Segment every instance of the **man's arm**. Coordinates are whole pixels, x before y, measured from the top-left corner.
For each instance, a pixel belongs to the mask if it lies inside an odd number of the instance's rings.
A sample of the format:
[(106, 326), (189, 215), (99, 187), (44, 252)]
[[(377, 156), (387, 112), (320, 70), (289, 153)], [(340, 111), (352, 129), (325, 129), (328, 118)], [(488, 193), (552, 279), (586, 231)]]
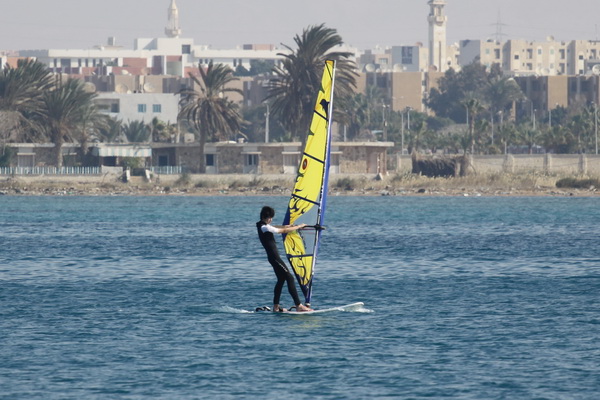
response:
[(305, 224), (302, 224), (298, 225), (290, 225), (280, 226), (282, 225), (276, 226), (272, 226), (277, 229), (277, 233), (287, 233), (301, 229), (302, 229), (307, 225)]

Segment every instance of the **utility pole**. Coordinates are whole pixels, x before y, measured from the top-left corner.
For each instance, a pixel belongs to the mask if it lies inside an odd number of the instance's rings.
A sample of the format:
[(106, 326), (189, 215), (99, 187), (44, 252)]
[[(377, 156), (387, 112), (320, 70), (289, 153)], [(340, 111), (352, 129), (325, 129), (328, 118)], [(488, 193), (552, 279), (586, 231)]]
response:
[(266, 116), (265, 125), (265, 143), (268, 143), (269, 141), (269, 125), (270, 111), (270, 107), (268, 102), (264, 104), (266, 104), (266, 109), (265, 118)]
[(594, 103), (594, 111), (595, 119), (594, 117), (595, 123), (595, 152), (597, 156), (598, 154), (598, 120), (597, 109), (597, 105), (598, 104)]

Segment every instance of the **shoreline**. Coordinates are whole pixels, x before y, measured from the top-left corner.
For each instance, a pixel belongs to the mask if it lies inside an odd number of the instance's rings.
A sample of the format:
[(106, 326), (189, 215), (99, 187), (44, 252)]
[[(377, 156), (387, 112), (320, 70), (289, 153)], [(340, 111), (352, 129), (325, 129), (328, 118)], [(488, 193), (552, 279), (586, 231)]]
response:
[[(296, 176), (275, 175), (224, 174), (220, 175), (196, 174), (194, 175), (166, 175), (156, 176), (149, 182), (140, 177), (132, 177), (129, 182), (123, 182), (120, 176), (113, 175), (91, 176), (14, 176), (0, 177), (0, 195), (15, 196), (64, 196), (68, 195), (85, 196), (257, 196), (274, 195), (289, 196)], [(599, 188), (556, 188), (556, 181), (562, 177), (531, 173), (532, 174), (493, 174), (451, 178), (430, 178), (410, 174), (385, 176), (368, 174), (358, 174), (348, 175), (330, 174), (329, 196), (461, 196), (465, 197), (554, 196), (568, 196), (587, 197), (600, 196)]]

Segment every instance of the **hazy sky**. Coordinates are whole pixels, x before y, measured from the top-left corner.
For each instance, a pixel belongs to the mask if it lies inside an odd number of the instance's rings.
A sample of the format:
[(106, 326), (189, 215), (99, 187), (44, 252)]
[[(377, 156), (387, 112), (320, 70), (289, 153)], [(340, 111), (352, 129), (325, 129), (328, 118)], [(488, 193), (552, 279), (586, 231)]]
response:
[[(376, 46), (409, 45), (419, 42), (427, 43), (427, 22), (428, 6), (425, 0), (177, 0), (183, 37), (193, 38), (196, 44), (211, 45), (217, 49), (252, 43), (286, 44), (293, 47), (293, 37), (308, 26), (323, 23), (328, 27), (336, 29), (346, 43), (362, 50)], [(164, 37), (169, 0), (0, 0), (0, 50), (39, 49), (86, 49), (98, 44), (105, 44), (109, 35), (117, 38), (117, 44), (132, 49), (134, 38)], [(502, 22), (501, 30), (503, 39), (543, 40), (552, 34), (557, 40), (594, 40), (600, 38), (600, 0), (447, 0), (446, 13), (448, 17), (448, 43), (456, 42), (462, 39), (486, 39), (495, 37), (498, 20)]]

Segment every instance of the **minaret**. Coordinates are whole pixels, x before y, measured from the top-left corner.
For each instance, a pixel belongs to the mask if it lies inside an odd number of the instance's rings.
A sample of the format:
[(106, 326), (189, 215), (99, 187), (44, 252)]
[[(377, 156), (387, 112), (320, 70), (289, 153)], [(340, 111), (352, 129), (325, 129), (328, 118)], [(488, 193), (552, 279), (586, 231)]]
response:
[(447, 69), (446, 58), (446, 28), (447, 16), (444, 15), (444, 7), (446, 4), (446, 0), (429, 0), (430, 12), (428, 17), (429, 27), (429, 67), (434, 68), (438, 71), (443, 72)]
[(171, 0), (171, 4), (168, 10), (168, 24), (165, 30), (165, 34), (170, 38), (178, 38), (181, 33), (181, 28), (180, 30), (179, 24), (178, 9), (175, 0)]

